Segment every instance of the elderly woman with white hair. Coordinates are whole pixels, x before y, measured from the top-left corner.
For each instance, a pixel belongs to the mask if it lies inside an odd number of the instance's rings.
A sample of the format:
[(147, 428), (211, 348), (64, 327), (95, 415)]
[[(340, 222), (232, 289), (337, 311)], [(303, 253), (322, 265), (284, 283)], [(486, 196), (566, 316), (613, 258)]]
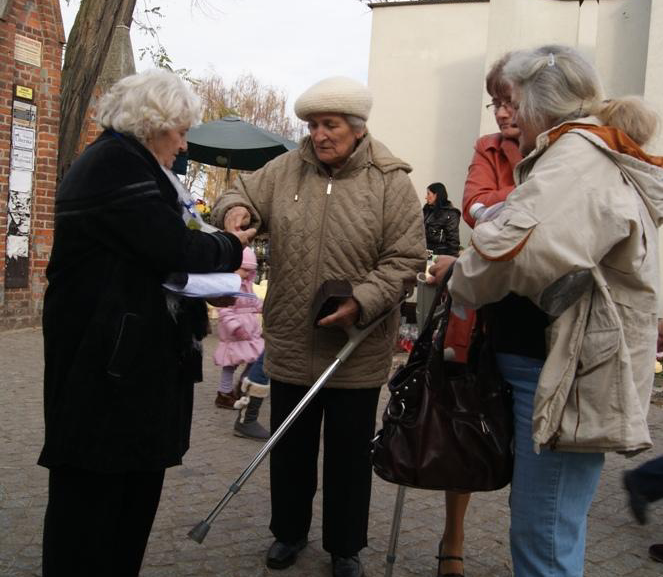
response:
[[(271, 427), (274, 432), (310, 388), (348, 339), (341, 327), (367, 324), (397, 304), (409, 282), (413, 284), (426, 259), (424, 229), (418, 198), (407, 174), (412, 169), (369, 134), (366, 125), (372, 101), (369, 89), (354, 80), (338, 77), (322, 80), (303, 93), (295, 103), (295, 113), (308, 124), (309, 136), (303, 139), (298, 149), (280, 156), (255, 173), (240, 176), (235, 189), (222, 195), (212, 214), (216, 223), (231, 231), (249, 225), (270, 232), (270, 281), (264, 309), (266, 353), (264, 367), (271, 380)], [(322, 547), (331, 554), (334, 577), (358, 577), (364, 573), (357, 553), (366, 546), (372, 470), (369, 457), (380, 387), (387, 379), (400, 314), (395, 310), (347, 359), (271, 452), (272, 532), (276, 538), (267, 555), (267, 567), (281, 570), (295, 562), (298, 552), (306, 545), (312, 517), (312, 503), (317, 487), (317, 465), (322, 421), (324, 417), (323, 516)], [(325, 280), (349, 280), (353, 290), (335, 312), (318, 321), (322, 329), (313, 327), (311, 312), (314, 295)]]
[[(657, 336), (657, 294), (659, 290), (658, 232), (663, 216), (663, 158), (650, 156), (641, 148), (656, 131), (657, 115), (636, 96), (604, 102), (596, 70), (575, 49), (553, 45), (513, 53), (503, 70), (512, 87), (512, 98), (523, 161), (515, 167), (515, 188), (496, 217), (475, 226), (471, 247), (456, 260), (449, 288), (455, 304), (475, 308), (487, 305), (495, 314), (494, 340), (501, 372), (514, 389), (515, 463), (511, 492), (511, 548), (515, 577), (581, 576), (583, 572), (587, 514), (597, 487), (606, 452), (633, 454), (652, 447), (646, 420), (650, 394)], [(517, 320), (527, 339), (501, 339), (514, 324), (499, 313), (505, 298), (512, 293), (527, 298), (546, 314), (532, 315), (512, 305), (508, 314), (523, 316)], [(433, 270), (438, 279), (455, 259), (443, 256)], [(527, 352), (504, 343), (529, 341)]]
[(49, 469), (49, 497), (44, 524), (43, 577), (68, 576), (137, 577), (160, 497), (165, 468), (179, 464), (189, 446), (194, 382), (201, 380), (201, 340), (208, 330), (205, 302), (167, 294), (162, 284), (169, 273), (231, 271), (241, 266), (242, 248), (254, 231), (208, 233), (188, 228), (170, 168), (178, 152), (186, 149), (185, 131), (200, 118), (199, 101), (176, 75), (163, 71), (151, 71), (124, 78), (110, 89), (99, 104), (98, 117), (104, 132), (81, 154), (65, 175), (56, 194), (54, 244), (47, 272), (49, 284), (44, 300), (43, 325), (45, 357), (44, 395), (45, 415), (45, 443), (38, 463)]

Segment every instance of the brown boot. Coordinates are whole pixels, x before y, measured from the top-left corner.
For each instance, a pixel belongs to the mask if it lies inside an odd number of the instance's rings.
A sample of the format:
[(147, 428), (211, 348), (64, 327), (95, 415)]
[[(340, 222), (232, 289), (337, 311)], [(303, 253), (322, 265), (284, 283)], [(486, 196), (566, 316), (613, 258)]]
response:
[(215, 400), (215, 406), (219, 408), (234, 410), (234, 404), (238, 399), (233, 392), (229, 393), (225, 393), (217, 392), (217, 396)]

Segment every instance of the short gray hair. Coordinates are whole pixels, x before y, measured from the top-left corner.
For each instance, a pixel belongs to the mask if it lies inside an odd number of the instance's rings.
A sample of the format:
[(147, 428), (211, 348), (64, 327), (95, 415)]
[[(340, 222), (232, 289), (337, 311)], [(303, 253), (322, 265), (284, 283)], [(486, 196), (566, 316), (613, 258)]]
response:
[(143, 143), (151, 136), (160, 131), (184, 127), (188, 128), (200, 122), (201, 114), (200, 98), (191, 91), (180, 77), (169, 71), (155, 69), (125, 77), (112, 86), (101, 99), (98, 107), (97, 120), (102, 127), (133, 136)]
[(660, 118), (653, 108), (638, 96), (626, 96), (618, 99), (604, 100), (602, 86), (596, 69), (574, 48), (561, 45), (546, 45), (538, 48), (514, 52), (504, 67), (504, 77), (521, 91), (521, 100), (518, 113), (522, 121), (538, 129), (542, 132), (562, 122), (592, 115), (597, 116), (603, 124), (620, 129), (639, 145), (644, 145), (657, 133)]
[(359, 132), (366, 131), (367, 129), (366, 121), (362, 118), (358, 116), (347, 114), (343, 114), (346, 120), (354, 132)]

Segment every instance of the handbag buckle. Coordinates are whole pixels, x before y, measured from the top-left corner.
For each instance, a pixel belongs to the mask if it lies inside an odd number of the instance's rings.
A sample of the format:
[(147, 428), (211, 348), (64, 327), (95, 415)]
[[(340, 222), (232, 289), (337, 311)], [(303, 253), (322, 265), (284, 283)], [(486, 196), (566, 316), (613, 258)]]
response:
[(387, 415), (391, 418), (395, 420), (399, 420), (404, 415), (406, 408), (404, 400), (400, 400), (397, 405), (401, 408), (397, 415), (392, 412), (392, 403), (390, 402), (387, 406)]

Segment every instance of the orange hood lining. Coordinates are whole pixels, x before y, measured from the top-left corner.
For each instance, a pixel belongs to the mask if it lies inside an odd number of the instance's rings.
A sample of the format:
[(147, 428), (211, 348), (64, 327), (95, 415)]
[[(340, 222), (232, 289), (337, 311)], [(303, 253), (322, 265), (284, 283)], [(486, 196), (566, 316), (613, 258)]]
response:
[(652, 165), (663, 168), (663, 157), (650, 155), (643, 151), (638, 144), (622, 131), (617, 128), (609, 126), (599, 126), (577, 122), (563, 124), (548, 133), (550, 146), (564, 134), (576, 128), (582, 129), (590, 132), (598, 136), (605, 142), (608, 147), (617, 152), (623, 153)]

